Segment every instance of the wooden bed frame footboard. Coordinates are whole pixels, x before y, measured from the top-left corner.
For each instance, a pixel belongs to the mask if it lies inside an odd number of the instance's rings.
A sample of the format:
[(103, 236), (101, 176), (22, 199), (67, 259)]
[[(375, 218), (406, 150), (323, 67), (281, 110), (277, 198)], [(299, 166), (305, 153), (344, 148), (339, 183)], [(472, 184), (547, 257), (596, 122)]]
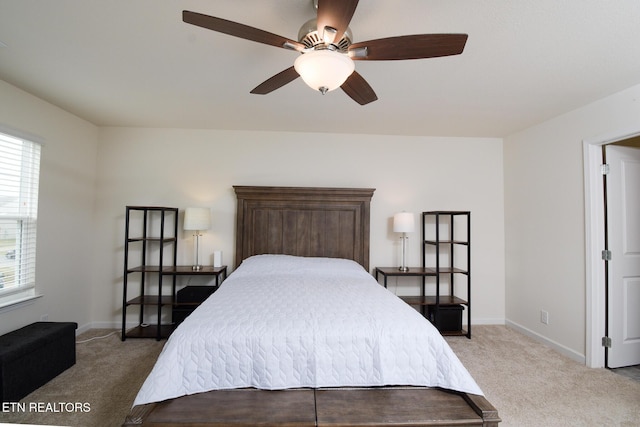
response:
[(209, 427), (234, 426), (370, 426), (441, 426), (445, 425), (497, 427), (500, 420), (497, 411), (484, 397), (438, 389), (409, 387), (383, 387), (381, 388), (305, 389), (270, 391), (253, 389), (223, 390), (192, 395), (166, 401), (134, 407), (124, 423), (124, 427), (184, 427), (188, 426)]
[[(251, 389), (217, 390), (134, 407), (122, 426), (186, 427), (243, 426), (405, 426), (457, 425), (462, 426), (497, 426), (500, 421), (497, 411), (484, 397), (435, 388), (413, 387), (377, 387), (371, 388), (298, 389), (274, 391)], [(249, 256), (266, 253), (306, 256), (339, 257), (355, 260), (369, 272), (369, 233), (370, 201), (375, 189), (234, 186), (237, 197), (236, 232), (236, 266)]]

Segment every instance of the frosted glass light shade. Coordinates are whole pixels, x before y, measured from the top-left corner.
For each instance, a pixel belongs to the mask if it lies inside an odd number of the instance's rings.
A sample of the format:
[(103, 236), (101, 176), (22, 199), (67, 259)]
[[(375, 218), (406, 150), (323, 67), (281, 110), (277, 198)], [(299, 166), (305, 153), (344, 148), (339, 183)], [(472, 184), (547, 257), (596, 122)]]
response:
[(302, 54), (294, 61), (294, 68), (308, 86), (315, 90), (325, 92), (334, 90), (341, 86), (353, 72), (355, 68), (353, 60), (346, 55), (329, 50), (318, 50)]
[(194, 230), (198, 231), (210, 229), (211, 225), (211, 212), (209, 208), (203, 208), (194, 207), (190, 208), (186, 208), (184, 218), (183, 230)]
[(402, 233), (413, 232), (415, 229), (415, 221), (413, 213), (402, 212), (394, 215), (393, 226), (393, 231), (396, 232), (404, 232)]

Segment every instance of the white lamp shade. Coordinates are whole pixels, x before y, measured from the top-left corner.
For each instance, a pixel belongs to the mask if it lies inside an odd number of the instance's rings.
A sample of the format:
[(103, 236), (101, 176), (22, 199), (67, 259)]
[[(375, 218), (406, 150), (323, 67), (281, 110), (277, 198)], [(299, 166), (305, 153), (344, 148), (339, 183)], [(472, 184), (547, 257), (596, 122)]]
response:
[(413, 232), (415, 229), (415, 221), (413, 213), (402, 212), (394, 215), (393, 228), (393, 232)]
[(211, 212), (209, 208), (203, 208), (193, 207), (191, 208), (186, 208), (184, 218), (183, 230), (208, 230), (211, 226)]
[(302, 54), (294, 61), (294, 68), (308, 86), (315, 90), (326, 88), (327, 92), (339, 88), (353, 72), (355, 68), (354, 61), (345, 54), (340, 53), (329, 50), (318, 50)]

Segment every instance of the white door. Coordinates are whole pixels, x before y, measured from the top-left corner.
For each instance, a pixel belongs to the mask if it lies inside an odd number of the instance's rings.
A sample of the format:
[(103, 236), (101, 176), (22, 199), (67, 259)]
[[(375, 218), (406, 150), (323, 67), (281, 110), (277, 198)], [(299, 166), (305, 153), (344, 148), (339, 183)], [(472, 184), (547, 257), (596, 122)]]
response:
[(606, 181), (608, 247), (611, 252), (611, 259), (608, 263), (608, 334), (613, 344), (607, 351), (607, 367), (613, 368), (640, 364), (640, 148), (607, 145), (606, 150), (606, 160), (609, 165), (609, 172)]

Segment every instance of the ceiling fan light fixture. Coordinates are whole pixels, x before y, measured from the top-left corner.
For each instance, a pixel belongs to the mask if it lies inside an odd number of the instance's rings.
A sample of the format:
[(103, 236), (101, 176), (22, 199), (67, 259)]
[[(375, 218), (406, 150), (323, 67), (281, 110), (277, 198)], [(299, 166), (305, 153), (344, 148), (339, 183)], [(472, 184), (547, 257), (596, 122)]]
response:
[(340, 87), (353, 72), (355, 68), (354, 61), (347, 55), (326, 49), (324, 50), (317, 50), (305, 53), (299, 56), (294, 63), (294, 68), (308, 86), (323, 93), (334, 90)]

